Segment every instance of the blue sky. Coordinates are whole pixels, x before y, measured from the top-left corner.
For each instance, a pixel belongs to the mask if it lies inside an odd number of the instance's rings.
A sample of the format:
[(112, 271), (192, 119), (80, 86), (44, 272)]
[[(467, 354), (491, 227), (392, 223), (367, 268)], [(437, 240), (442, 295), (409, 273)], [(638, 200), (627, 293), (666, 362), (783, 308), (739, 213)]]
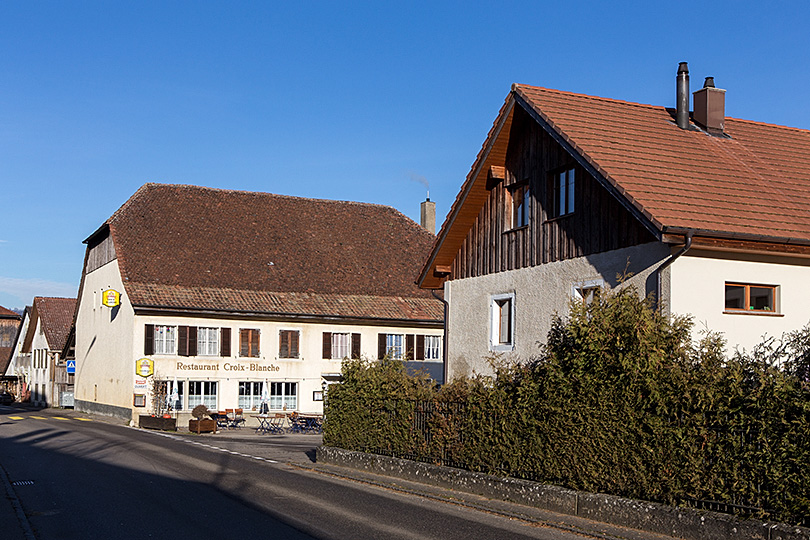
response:
[(570, 2), (401, 2), (393, 6), (378, 2), (13, 2), (0, 2), (0, 209), (0, 305), (14, 309), (31, 303), (34, 296), (74, 296), (79, 286), (85, 239), (145, 182), (181, 183), (391, 205), (417, 220), (427, 181), (441, 224), (513, 82), (674, 107), (677, 62), (689, 61), (693, 91), (710, 75), (726, 93), (727, 115), (810, 129), (808, 2)]

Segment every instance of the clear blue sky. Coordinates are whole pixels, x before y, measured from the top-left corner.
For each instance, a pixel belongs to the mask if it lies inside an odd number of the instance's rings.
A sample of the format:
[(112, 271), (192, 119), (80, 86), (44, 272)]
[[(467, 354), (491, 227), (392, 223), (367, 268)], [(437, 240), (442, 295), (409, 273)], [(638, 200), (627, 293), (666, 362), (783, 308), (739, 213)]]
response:
[(362, 201), (390, 205), (417, 220), (426, 180), (441, 224), (513, 82), (673, 107), (677, 62), (689, 61), (693, 91), (710, 75), (727, 91), (727, 115), (810, 129), (808, 1), (592, 2), (395, 2), (222, 2), (34, 2), (0, 1), (0, 305), (14, 309), (31, 303), (33, 296), (74, 296), (79, 286), (85, 239), (145, 182), (181, 183), (322, 198)]

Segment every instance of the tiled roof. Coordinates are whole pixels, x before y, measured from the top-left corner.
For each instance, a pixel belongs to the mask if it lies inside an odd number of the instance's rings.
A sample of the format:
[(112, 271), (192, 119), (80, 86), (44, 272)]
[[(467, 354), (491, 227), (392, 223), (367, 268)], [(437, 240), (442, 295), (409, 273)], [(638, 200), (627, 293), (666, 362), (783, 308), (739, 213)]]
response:
[(34, 311), (41, 321), (43, 330), (51, 350), (60, 350), (63, 348), (72, 324), (76, 303), (76, 298), (34, 297)]
[(11, 318), (20, 319), (21, 315), (15, 312), (4, 307), (0, 306), (0, 318)]
[(126, 291), (133, 305), (188, 309), (402, 319), (442, 320), (442, 304), (414, 284), (421, 264), (433, 244), (434, 236), (393, 208), (363, 203), (313, 199), (181, 185), (145, 184), (108, 221)]
[(515, 85), (515, 92), (522, 98), (611, 182), (640, 210), (650, 217), (663, 233), (671, 229), (689, 229), (728, 236), (769, 237), (773, 240), (810, 242), (810, 207), (807, 202), (810, 191), (810, 131), (729, 118), (725, 118), (725, 132), (729, 137), (713, 136), (699, 130), (682, 130), (674, 124), (672, 111), (660, 106), (645, 105), (521, 85)]
[(650, 227), (659, 234), (692, 232), (706, 237), (733, 238), (810, 245), (810, 131), (725, 117), (725, 136), (712, 136), (694, 125), (687, 131), (676, 126), (673, 109), (523, 85), (514, 85), (492, 127), (445, 221), (419, 278), (420, 286), (441, 287), (441, 278), (433, 273), (437, 266), (449, 266), (486, 198), (486, 174), (490, 165), (503, 166), (514, 106), (523, 106), (548, 126), (553, 135), (571, 146), (576, 154), (601, 175)]

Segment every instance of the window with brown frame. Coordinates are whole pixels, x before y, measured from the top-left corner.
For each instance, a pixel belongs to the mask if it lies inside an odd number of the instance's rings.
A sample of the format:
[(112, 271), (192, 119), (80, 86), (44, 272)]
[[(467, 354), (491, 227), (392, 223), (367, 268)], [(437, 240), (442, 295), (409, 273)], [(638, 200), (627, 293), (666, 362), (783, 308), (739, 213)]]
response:
[(528, 180), (508, 187), (509, 201), (509, 208), (507, 208), (509, 222), (506, 226), (511, 229), (515, 229), (527, 226), (529, 222), (530, 192)]
[(279, 333), (279, 358), (299, 358), (299, 331), (295, 330), (281, 330)]
[(766, 285), (760, 285), (726, 282), (725, 287), (725, 311), (732, 311), (768, 312), (772, 313), (776, 312), (776, 286)]
[(257, 329), (240, 329), (240, 356), (245, 357), (259, 357), (259, 341), (260, 331)]

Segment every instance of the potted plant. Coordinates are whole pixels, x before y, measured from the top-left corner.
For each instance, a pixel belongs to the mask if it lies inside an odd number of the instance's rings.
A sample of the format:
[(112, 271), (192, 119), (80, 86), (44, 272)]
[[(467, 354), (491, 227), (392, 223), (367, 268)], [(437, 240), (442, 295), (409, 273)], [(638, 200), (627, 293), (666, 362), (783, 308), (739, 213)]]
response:
[(205, 418), (208, 414), (208, 408), (204, 405), (201, 404), (194, 407), (191, 413), (193, 418), (189, 420), (189, 431), (199, 434), (203, 432), (216, 432), (216, 421), (211, 418)]
[(176, 431), (176, 419), (170, 416), (167, 401), (167, 392), (168, 382), (160, 380), (153, 376), (151, 384), (152, 407), (153, 411), (151, 415), (139, 415), (139, 428), (154, 429), (172, 431)]

